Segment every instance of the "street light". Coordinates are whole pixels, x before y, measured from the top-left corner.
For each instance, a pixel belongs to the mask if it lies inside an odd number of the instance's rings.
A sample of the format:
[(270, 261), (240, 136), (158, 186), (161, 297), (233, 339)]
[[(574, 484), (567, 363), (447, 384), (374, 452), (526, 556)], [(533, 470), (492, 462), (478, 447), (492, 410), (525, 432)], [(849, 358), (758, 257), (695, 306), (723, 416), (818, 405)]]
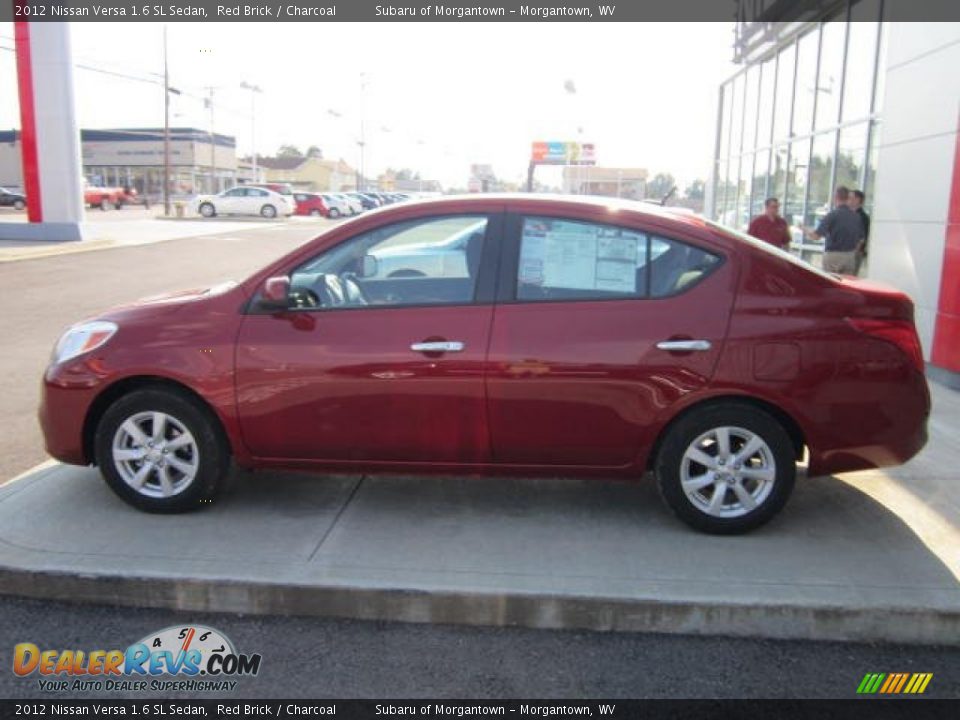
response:
[(252, 172), (253, 182), (257, 182), (257, 159), (255, 135), (255, 100), (256, 94), (264, 92), (259, 86), (242, 81), (239, 88), (251, 91), (251, 139), (252, 161)]
[(163, 33), (164, 87), (164, 167), (163, 190), (164, 214), (170, 216), (170, 199), (169, 195), (170, 175), (170, 94), (181, 95), (180, 90), (169, 86), (169, 76), (167, 42), (167, 26), (164, 24)]

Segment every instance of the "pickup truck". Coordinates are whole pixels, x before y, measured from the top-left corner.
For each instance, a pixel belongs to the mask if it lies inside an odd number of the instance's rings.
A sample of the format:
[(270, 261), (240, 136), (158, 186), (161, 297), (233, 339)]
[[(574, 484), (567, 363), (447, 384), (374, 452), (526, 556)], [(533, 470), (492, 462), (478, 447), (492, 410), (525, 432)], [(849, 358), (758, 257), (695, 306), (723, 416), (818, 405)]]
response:
[(117, 187), (101, 187), (87, 186), (84, 190), (84, 204), (92, 208), (99, 208), (106, 211), (111, 205), (119, 210), (126, 204), (134, 202), (136, 198), (136, 190), (130, 188), (129, 192), (123, 188)]

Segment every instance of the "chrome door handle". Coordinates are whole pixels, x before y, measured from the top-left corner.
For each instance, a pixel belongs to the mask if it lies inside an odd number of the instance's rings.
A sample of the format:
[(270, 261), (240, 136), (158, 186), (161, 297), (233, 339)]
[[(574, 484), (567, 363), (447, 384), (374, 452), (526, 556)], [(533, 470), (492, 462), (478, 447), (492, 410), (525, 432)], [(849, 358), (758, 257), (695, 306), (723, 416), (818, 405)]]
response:
[(436, 353), (455, 352), (462, 352), (465, 348), (465, 343), (457, 341), (433, 341), (431, 342), (421, 342), (411, 344), (410, 349), (416, 352)]
[(712, 346), (710, 342), (706, 340), (668, 340), (659, 342), (655, 345), (659, 349), (673, 352), (706, 351), (710, 350)]

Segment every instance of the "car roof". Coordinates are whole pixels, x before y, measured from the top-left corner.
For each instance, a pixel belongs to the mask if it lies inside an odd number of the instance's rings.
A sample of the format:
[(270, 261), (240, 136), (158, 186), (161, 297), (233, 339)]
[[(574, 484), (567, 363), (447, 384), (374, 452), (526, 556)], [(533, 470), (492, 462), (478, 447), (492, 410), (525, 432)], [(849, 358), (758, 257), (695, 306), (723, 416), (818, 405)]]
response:
[(641, 201), (618, 198), (595, 196), (533, 193), (478, 193), (424, 198), (413, 197), (401, 207), (435, 207), (439, 209), (468, 211), (472, 209), (479, 211), (497, 205), (505, 205), (507, 210), (520, 210), (525, 213), (546, 212), (561, 212), (565, 210), (587, 209), (604, 210), (614, 214), (621, 212), (637, 216), (644, 216), (652, 219), (687, 225), (702, 230), (708, 227), (703, 218), (686, 208), (663, 206)]

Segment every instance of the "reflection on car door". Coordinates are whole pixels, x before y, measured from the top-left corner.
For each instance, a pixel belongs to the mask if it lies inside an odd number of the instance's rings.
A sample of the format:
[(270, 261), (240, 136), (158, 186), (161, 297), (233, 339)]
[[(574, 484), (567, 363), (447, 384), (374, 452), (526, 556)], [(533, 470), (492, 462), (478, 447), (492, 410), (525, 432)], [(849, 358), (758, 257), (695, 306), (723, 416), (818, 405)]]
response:
[[(612, 227), (603, 222), (572, 223), (559, 218), (510, 218), (488, 361), (488, 388), (493, 458), (498, 463), (623, 467), (635, 461), (659, 413), (686, 393), (704, 386), (711, 376), (724, 339), (734, 292), (732, 264), (692, 246), (643, 231)], [(697, 350), (676, 350), (688, 346), (659, 343), (701, 341)]]
[[(372, 304), (292, 310), (278, 313), (250, 313), (243, 319), (236, 350), (237, 399), (244, 441), (252, 453), (261, 458), (368, 463), (382, 461), (428, 463), (482, 463), (490, 460), (483, 371), (491, 321), (499, 216), (493, 214), (481, 239), (483, 256), (472, 278), (406, 278), (416, 305), (404, 305), (402, 281), (375, 279), (367, 289)], [(360, 234), (292, 270), (292, 286), (308, 288), (313, 277), (324, 277), (324, 263), (346, 244), (365, 240)], [(446, 235), (425, 231), (411, 239), (442, 240)], [(449, 294), (449, 288), (469, 282), (474, 292)]]

